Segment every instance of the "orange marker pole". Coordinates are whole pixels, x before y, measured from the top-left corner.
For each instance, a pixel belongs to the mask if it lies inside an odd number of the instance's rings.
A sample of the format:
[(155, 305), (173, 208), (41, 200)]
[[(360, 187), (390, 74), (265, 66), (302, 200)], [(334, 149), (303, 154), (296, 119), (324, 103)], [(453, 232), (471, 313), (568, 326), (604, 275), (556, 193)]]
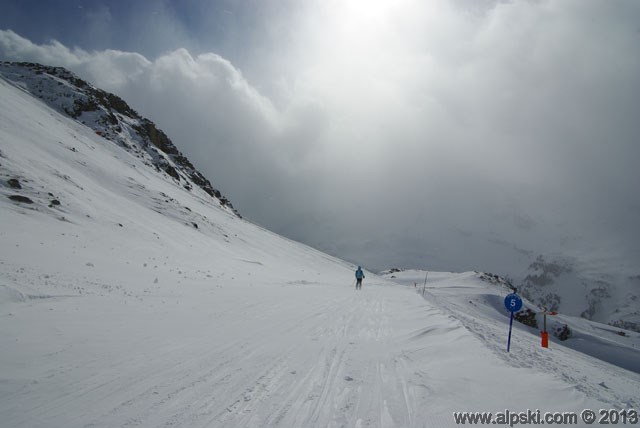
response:
[(541, 331), (541, 346), (544, 348), (548, 348), (548, 341), (547, 322), (546, 324), (547, 318), (547, 314), (551, 315), (555, 315), (558, 313), (554, 311), (548, 312), (546, 310), (542, 313), (544, 314), (544, 318), (543, 331)]

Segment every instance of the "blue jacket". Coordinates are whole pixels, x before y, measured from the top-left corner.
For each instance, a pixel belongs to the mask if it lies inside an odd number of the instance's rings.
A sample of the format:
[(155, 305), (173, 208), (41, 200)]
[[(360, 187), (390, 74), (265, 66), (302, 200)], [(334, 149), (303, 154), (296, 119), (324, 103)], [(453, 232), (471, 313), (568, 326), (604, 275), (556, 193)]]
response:
[(363, 279), (365, 277), (363, 272), (361, 268), (358, 268), (355, 273), (355, 277), (358, 279)]

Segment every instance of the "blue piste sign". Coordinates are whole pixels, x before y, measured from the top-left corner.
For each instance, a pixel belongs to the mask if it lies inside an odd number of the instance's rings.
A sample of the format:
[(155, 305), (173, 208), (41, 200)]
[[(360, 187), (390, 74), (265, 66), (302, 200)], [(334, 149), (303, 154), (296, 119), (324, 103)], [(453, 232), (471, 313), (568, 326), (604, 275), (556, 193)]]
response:
[(513, 313), (519, 311), (522, 307), (523, 303), (521, 298), (517, 295), (517, 294), (514, 293), (507, 295), (504, 300), (504, 303), (507, 310)]
[(504, 300), (505, 307), (510, 313), (510, 319), (508, 339), (507, 350), (508, 353), (510, 351), (510, 347), (512, 328), (513, 323), (514, 313), (518, 311), (522, 308), (523, 304), (522, 300), (517, 294), (513, 293), (506, 296)]

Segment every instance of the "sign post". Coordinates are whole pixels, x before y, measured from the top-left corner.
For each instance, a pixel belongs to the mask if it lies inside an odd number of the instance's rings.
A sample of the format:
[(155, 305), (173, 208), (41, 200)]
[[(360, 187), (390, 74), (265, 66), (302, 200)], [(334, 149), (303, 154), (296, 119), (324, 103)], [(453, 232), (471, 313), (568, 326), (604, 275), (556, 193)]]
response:
[(426, 288), (427, 279), (428, 275), (428, 271), (427, 270), (425, 277), (425, 279), (423, 289), (423, 290), (422, 294), (424, 298), (424, 296)]
[(558, 313), (553, 311), (548, 311), (545, 309), (543, 313), (544, 315), (543, 331), (541, 331), (541, 346), (544, 348), (548, 348), (548, 341), (547, 322), (547, 315), (555, 315)]
[(508, 338), (507, 351), (508, 352), (510, 351), (510, 347), (512, 328), (514, 313), (518, 311), (522, 308), (522, 300), (517, 294), (513, 293), (506, 296), (504, 300), (504, 303), (507, 310), (510, 311), (510, 318)]

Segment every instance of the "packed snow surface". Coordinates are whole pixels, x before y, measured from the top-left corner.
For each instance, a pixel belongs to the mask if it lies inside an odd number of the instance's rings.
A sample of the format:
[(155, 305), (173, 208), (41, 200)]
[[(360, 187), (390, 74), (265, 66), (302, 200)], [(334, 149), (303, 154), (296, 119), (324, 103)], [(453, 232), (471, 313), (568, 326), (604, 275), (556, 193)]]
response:
[[(354, 290), (354, 266), (268, 232), (224, 210), (204, 193), (191, 192), (79, 123), (59, 115), (18, 88), (0, 78), (0, 378), (0, 427), (441, 427), (456, 426), (451, 412), (512, 410), (573, 411), (605, 408), (638, 409), (640, 377), (632, 366), (624, 368), (554, 342), (549, 350), (540, 348), (538, 337), (522, 326), (514, 326), (511, 352), (506, 354), (507, 314), (499, 309), (501, 293), (488, 288), (475, 274), (433, 274), (424, 295), (413, 283), (423, 272), (407, 272), (403, 278), (380, 277), (367, 272), (362, 291)], [(610, 340), (608, 331), (599, 340), (632, 356), (639, 343), (637, 334)], [(8, 198), (17, 195), (27, 197), (32, 204)], [(11, 179), (19, 180), (20, 189), (8, 184)]]

